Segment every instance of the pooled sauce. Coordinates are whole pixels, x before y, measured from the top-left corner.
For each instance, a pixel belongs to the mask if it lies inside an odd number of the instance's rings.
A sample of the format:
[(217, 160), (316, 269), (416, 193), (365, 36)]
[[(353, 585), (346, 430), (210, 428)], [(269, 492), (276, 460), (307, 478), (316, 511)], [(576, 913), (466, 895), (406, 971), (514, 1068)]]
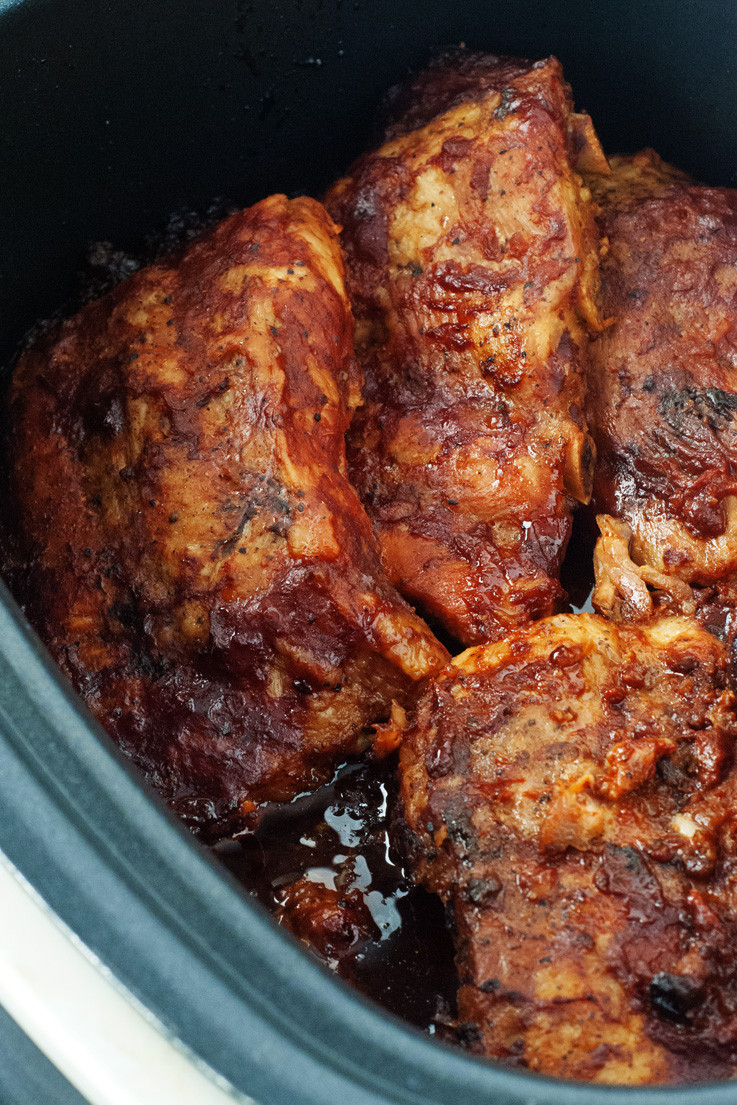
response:
[(394, 1014), (435, 1035), (453, 1022), (457, 984), (452, 942), (440, 900), (412, 884), (390, 841), (390, 825), (394, 800), (396, 763), (393, 757), (379, 764), (349, 765), (341, 769), (332, 783), (267, 817), (254, 835), (217, 844), (213, 851), (248, 894), (256, 898), (290, 928), (290, 895), (295, 884), (314, 883), (318, 902), (322, 889), (333, 902), (338, 889), (346, 914), (362, 913), (368, 924), (354, 924), (344, 941), (330, 941), (326, 950), (318, 912), (311, 930), (298, 932), (310, 951), (365, 995)]

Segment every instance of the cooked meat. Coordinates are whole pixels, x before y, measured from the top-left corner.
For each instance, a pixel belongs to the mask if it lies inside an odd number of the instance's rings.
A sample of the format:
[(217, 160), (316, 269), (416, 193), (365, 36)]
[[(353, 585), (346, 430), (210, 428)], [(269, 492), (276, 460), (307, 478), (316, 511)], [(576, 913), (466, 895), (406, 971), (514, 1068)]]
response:
[(275, 196), (231, 217), (176, 258), (152, 265), (86, 308), (22, 357), (11, 392), (10, 465), (17, 530), (15, 588), (43, 639), (99, 720), (181, 816), (204, 831), (232, 828), (260, 803), (284, 800), (328, 777), (335, 763), (367, 741), (366, 726), (387, 715), (393, 696), (403, 699), (416, 680), (446, 660), (446, 653), (397, 593), (380, 568), (367, 517), (345, 475), (344, 435), (360, 392), (336, 229), (318, 202)]
[(737, 1068), (737, 871), (734, 700), (727, 688), (725, 647), (690, 619), (666, 616), (643, 627), (616, 626), (595, 615), (556, 616), (511, 633), (505, 640), (466, 651), (432, 680), (401, 745), (403, 816), (417, 877), (447, 903), (455, 928), (461, 1037), (473, 1051), (550, 1075), (603, 1082), (648, 1083), (732, 1076)]
[(360, 890), (329, 887), (304, 876), (284, 888), (280, 905), (275, 914), (277, 920), (331, 967), (337, 967), (343, 959), (347, 964), (345, 972), (350, 976), (349, 956), (355, 956), (363, 947), (380, 938), (379, 930), (371, 914), (364, 895)]
[[(737, 570), (737, 220), (737, 190), (699, 187), (648, 150), (632, 157), (612, 159), (612, 175), (588, 177), (601, 210), (600, 228), (610, 245), (602, 264), (602, 313), (614, 321), (592, 344), (589, 415), (599, 459), (595, 480), (595, 507), (615, 520), (603, 520), (604, 540), (600, 543), (598, 607), (625, 617), (648, 617), (654, 607), (648, 585), (676, 610), (695, 610), (699, 599), (690, 589), (718, 584)], [(637, 598), (625, 595), (610, 573), (612, 562), (637, 590)]]
[(357, 322), (357, 353), (365, 375), (364, 403), (349, 431), (349, 470), (377, 531), (384, 568), (403, 594), (463, 643), (482, 642), (528, 620), (551, 613), (560, 599), (559, 568), (570, 532), (572, 500), (588, 500), (592, 454), (583, 415), (583, 363), (588, 327), (596, 327), (597, 239), (590, 196), (573, 164), (606, 165), (587, 116), (576, 116), (556, 59), (537, 63), (462, 53), (441, 58), (396, 101), (402, 116), (380, 149), (364, 157), (330, 190), (325, 203), (342, 228), (349, 292)]

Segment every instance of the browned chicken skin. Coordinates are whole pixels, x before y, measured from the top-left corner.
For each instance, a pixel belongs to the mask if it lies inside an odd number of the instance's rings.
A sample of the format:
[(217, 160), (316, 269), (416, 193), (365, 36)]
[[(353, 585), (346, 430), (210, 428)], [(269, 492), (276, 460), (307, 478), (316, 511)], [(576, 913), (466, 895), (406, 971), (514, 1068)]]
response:
[(588, 178), (601, 210), (599, 225), (610, 246), (602, 262), (602, 313), (614, 321), (592, 344), (589, 418), (599, 457), (595, 480), (596, 509), (610, 516), (601, 521), (603, 535), (597, 550), (597, 607), (621, 617), (648, 617), (653, 611), (652, 591), (673, 608), (690, 613), (708, 604), (709, 594), (694, 593), (692, 588), (722, 587), (737, 568), (737, 211), (737, 190), (697, 186), (649, 150), (629, 158), (613, 158), (611, 176)]
[(415, 81), (399, 100), (400, 122), (389, 129), (385, 146), (361, 159), (330, 191), (325, 203), (341, 226), (348, 271), (348, 288), (357, 322), (357, 353), (365, 375), (364, 401), (349, 435), (349, 470), (377, 531), (385, 569), (402, 593), (466, 645), (498, 636), (508, 628), (552, 612), (561, 597), (558, 572), (570, 531), (571, 502), (588, 500), (592, 456), (583, 416), (583, 359), (588, 326), (595, 326), (597, 239), (589, 196), (573, 168), (576, 158), (588, 165), (606, 165), (587, 117), (575, 115), (558, 61), (531, 62), (462, 53), (441, 58)]
[(336, 229), (317, 201), (274, 196), (225, 221), (176, 258), (152, 265), (85, 309), (21, 358), (11, 392), (11, 479), (17, 526), (13, 582), (41, 636), (101, 722), (185, 820), (208, 833), (236, 825), (262, 802), (285, 800), (329, 776), (334, 764), (367, 740), (366, 726), (387, 714), (393, 696), (403, 699), (416, 680), (445, 661), (445, 652), (382, 574), (366, 514), (345, 475), (344, 435), (361, 391)]
[(723, 646), (690, 619), (668, 616), (641, 628), (616, 626), (594, 615), (561, 615), (511, 633), (504, 641), (468, 650), (432, 680), (401, 747), (403, 812), (417, 876), (447, 902), (455, 926), (462, 1040), (474, 1051), (551, 1075), (604, 1082), (651, 1083), (733, 1076), (737, 1062), (737, 974), (734, 957), (737, 923), (736, 775), (733, 763), (735, 720)]

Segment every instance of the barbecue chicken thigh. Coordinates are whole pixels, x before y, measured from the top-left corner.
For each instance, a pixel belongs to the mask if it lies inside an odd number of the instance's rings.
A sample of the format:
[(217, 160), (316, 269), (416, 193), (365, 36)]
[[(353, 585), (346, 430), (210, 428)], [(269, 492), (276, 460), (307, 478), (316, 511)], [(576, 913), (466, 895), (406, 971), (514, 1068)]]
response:
[(737, 190), (697, 186), (649, 150), (632, 157), (613, 158), (611, 175), (588, 177), (600, 210), (599, 226), (609, 245), (602, 263), (602, 313), (613, 321), (592, 343), (588, 414), (599, 458), (595, 480), (595, 507), (608, 517), (601, 519), (602, 537), (597, 550), (597, 607), (624, 618), (648, 617), (653, 610), (653, 590), (660, 602), (687, 613), (708, 608), (711, 592), (732, 589), (727, 579), (737, 568), (737, 211)]
[(592, 455), (583, 415), (583, 371), (588, 328), (596, 327), (597, 237), (589, 194), (574, 166), (607, 167), (587, 116), (576, 116), (557, 60), (536, 63), (461, 52), (439, 59), (396, 100), (399, 122), (389, 128), (384, 146), (363, 158), (329, 191), (325, 204), (342, 228), (350, 297), (357, 322), (357, 354), (365, 375), (364, 400), (349, 435), (349, 470), (376, 529), (385, 569), (403, 594), (462, 643), (471, 644), (498, 636), (508, 628), (552, 612), (562, 595), (557, 575), (570, 531), (572, 501), (588, 501)]
[(445, 900), (453, 922), (460, 983), (460, 1037), (473, 1051), (553, 1076), (613, 1083), (652, 1083), (733, 1076), (737, 1062), (737, 870), (734, 706), (724, 646), (691, 619), (664, 616), (643, 627), (614, 625), (596, 615), (558, 615), (513, 632), (502, 641), (467, 650), (431, 681), (413, 722), (405, 726), (400, 754), (405, 832), (417, 877)]
[(273, 196), (223, 222), (177, 257), (145, 268), (23, 355), (11, 389), (9, 458), (16, 530), (10, 580), (44, 641), (99, 720), (181, 816), (207, 834), (238, 826), (260, 803), (285, 800), (327, 778), (336, 762), (368, 740), (367, 725), (387, 716), (393, 696), (402, 701), (416, 681), (446, 660), (445, 652), (382, 574), (367, 517), (346, 477), (344, 435), (361, 393), (336, 228), (317, 201)]

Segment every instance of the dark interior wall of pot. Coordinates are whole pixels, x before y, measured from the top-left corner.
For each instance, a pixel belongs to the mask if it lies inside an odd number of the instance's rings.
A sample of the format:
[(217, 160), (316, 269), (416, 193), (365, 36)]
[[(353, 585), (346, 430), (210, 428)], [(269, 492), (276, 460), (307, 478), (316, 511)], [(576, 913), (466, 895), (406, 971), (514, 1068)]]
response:
[(252, 4), (243, 0), (29, 0), (0, 4), (0, 363), (7, 360), (20, 336), (38, 318), (56, 309), (69, 295), (87, 242), (101, 238), (132, 249), (176, 207), (204, 208), (217, 195), (244, 205), (273, 190), (318, 192), (370, 139), (378, 102), (387, 86), (438, 47), (463, 41), (475, 48), (537, 56), (553, 52), (563, 60), (579, 105), (591, 111), (608, 150), (630, 149), (649, 144), (711, 183), (737, 183), (737, 136), (732, 115), (737, 89), (737, 71), (728, 56), (737, 31), (737, 5), (709, 0), (610, 0), (606, 3), (488, 0), (400, 3), (395, 0), (286, 0)]

